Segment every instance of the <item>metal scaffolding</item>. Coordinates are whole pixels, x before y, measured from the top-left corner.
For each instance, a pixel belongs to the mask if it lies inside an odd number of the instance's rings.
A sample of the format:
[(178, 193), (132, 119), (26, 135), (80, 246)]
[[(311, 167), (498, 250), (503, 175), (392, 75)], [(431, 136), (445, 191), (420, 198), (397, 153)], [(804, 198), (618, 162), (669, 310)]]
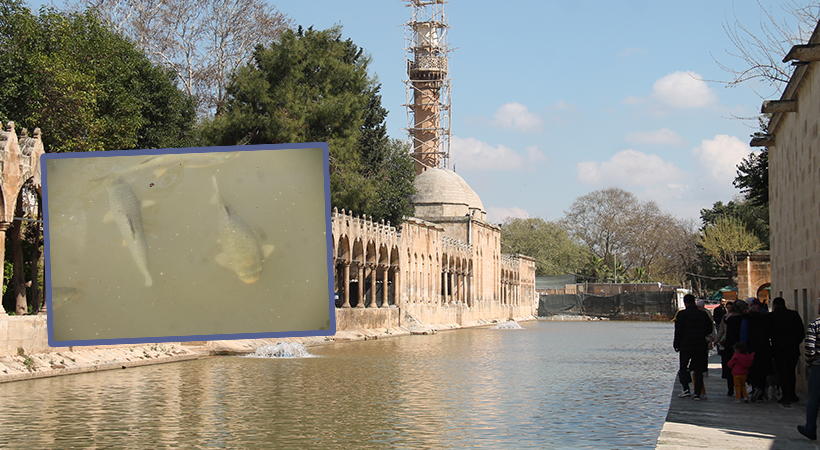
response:
[(416, 163), (416, 173), (418, 174), (431, 167), (448, 168), (449, 162), (450, 124), (451, 101), (450, 94), (451, 81), (449, 77), (447, 53), (451, 51), (448, 41), (448, 29), (444, 7), (448, 0), (403, 0), (412, 10), (411, 19), (405, 23), (405, 61), (408, 78), (404, 81), (406, 85), (406, 106), (408, 125), (408, 138), (412, 146), (411, 153)]

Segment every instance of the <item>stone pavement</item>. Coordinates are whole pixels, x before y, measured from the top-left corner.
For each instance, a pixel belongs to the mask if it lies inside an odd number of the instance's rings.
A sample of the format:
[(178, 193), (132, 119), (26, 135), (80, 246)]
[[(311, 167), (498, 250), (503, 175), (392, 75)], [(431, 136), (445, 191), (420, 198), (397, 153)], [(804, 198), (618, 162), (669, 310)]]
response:
[(680, 384), (676, 379), (667, 418), (657, 442), (656, 450), (678, 450), (704, 448), (726, 450), (732, 449), (755, 450), (759, 449), (774, 450), (789, 450), (820, 449), (819, 441), (810, 441), (797, 432), (796, 426), (805, 423), (805, 396), (798, 393), (801, 398), (800, 402), (789, 407), (781, 405), (774, 401), (768, 401), (761, 403), (735, 403), (735, 397), (726, 396), (726, 381), (720, 377), (721, 373), (719, 356), (715, 355), (709, 358), (709, 376), (704, 379), (708, 399), (698, 402), (688, 398), (679, 398), (678, 394), (682, 391)]

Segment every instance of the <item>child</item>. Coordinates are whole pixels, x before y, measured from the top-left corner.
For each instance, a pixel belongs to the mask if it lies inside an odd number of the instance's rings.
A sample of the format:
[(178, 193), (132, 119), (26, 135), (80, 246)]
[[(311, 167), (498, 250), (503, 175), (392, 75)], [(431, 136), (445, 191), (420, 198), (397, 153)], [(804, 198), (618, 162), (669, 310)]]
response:
[(749, 400), (747, 396), (746, 381), (747, 376), (754, 359), (754, 353), (747, 353), (746, 343), (741, 341), (734, 344), (734, 354), (727, 364), (731, 371), (734, 379), (736, 398), (736, 403), (743, 401), (748, 403)]

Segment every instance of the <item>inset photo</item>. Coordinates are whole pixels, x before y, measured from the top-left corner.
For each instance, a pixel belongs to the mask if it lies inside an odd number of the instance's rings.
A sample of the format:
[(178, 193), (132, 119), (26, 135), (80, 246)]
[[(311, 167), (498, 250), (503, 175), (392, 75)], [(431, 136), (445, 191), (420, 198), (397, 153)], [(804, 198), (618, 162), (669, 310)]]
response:
[(49, 346), (91, 345), (325, 335), (335, 334), (331, 245), (328, 155), (327, 143), (50, 154), (43, 155), (43, 193)]

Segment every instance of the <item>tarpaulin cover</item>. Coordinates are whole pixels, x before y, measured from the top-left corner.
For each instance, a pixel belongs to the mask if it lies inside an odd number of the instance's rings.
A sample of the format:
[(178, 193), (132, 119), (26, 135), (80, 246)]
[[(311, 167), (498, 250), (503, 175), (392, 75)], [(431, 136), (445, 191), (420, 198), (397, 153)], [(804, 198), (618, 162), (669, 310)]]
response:
[(652, 315), (657, 314), (672, 315), (676, 311), (674, 291), (654, 292), (631, 292), (623, 293), (612, 296), (594, 296), (587, 294), (580, 294), (544, 295), (540, 296), (538, 316), (546, 316), (562, 314), (571, 315), (611, 316), (624, 315)]

